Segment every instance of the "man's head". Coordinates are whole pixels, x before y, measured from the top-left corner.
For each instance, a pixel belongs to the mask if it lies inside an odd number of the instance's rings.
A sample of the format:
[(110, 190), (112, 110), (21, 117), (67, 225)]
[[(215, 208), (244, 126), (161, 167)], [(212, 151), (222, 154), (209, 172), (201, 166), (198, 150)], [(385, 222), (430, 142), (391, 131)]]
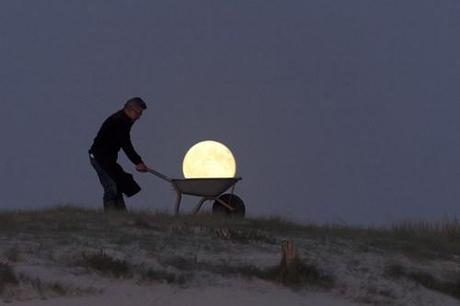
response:
[(132, 120), (134, 121), (138, 120), (141, 116), (143, 112), (147, 107), (145, 103), (142, 99), (138, 97), (136, 97), (129, 99), (125, 104), (123, 110), (128, 117)]

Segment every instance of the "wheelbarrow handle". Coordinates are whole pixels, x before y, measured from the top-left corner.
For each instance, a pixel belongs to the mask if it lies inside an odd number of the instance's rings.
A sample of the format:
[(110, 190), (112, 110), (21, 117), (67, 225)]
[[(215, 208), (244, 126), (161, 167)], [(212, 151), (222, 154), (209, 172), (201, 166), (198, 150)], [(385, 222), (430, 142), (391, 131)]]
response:
[(155, 170), (148, 168), (148, 170), (147, 171), (152, 174), (160, 178), (169, 182), (172, 182), (172, 179), (165, 175)]

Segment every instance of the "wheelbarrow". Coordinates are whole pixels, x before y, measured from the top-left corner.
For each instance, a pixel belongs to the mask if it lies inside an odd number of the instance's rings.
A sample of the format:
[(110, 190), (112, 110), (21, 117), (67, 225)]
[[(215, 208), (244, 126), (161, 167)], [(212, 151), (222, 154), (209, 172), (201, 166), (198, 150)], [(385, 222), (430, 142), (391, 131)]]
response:
[[(188, 195), (201, 197), (193, 211), (194, 215), (199, 212), (203, 204), (207, 201), (214, 201), (212, 209), (213, 214), (219, 214), (227, 216), (245, 216), (245, 206), (243, 201), (238, 196), (234, 194), (235, 184), (243, 178), (239, 177), (225, 178), (195, 178), (177, 179), (171, 178), (153, 169), (149, 169), (148, 172), (170, 183), (173, 187), (176, 193), (175, 215), (179, 214), (182, 195)], [(224, 194), (229, 188), (232, 192)]]

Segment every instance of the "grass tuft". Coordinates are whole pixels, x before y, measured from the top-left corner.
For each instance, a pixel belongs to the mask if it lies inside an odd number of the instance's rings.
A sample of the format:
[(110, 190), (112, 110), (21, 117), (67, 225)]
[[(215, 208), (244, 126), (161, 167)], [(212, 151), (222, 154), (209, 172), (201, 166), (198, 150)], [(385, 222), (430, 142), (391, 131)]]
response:
[(131, 268), (127, 261), (123, 260), (116, 259), (106, 254), (102, 251), (95, 253), (83, 253), (82, 256), (83, 262), (81, 264), (89, 269), (97, 271), (107, 276), (113, 276), (117, 278), (127, 278), (132, 277), (132, 273)]
[(20, 252), (18, 247), (16, 246), (12, 247), (11, 247), (3, 251), (3, 255), (8, 261), (13, 262), (18, 262), (20, 258), (19, 254)]
[(333, 288), (336, 280), (331, 276), (326, 274), (321, 271), (313, 264), (308, 264), (297, 258), (287, 269), (280, 265), (266, 268), (260, 268), (253, 265), (249, 265), (233, 266), (226, 263), (216, 264), (201, 262), (197, 262), (196, 259), (188, 259), (181, 257), (174, 257), (162, 262), (162, 264), (175, 267), (179, 270), (192, 272), (193, 271), (204, 271), (224, 276), (240, 276), (248, 278), (258, 278), (278, 283), (290, 288), (297, 289), (305, 287), (317, 287), (327, 289)]
[(326, 275), (322, 272), (313, 264), (308, 264), (297, 258), (287, 267), (277, 266), (263, 270), (259, 270), (259, 277), (264, 279), (276, 281), (288, 287), (295, 288), (299, 288), (307, 286), (319, 287), (329, 289), (333, 287), (335, 282), (334, 278), (332, 276)]
[(403, 278), (408, 279), (417, 283), (429, 289), (438, 291), (442, 293), (450, 295), (457, 298), (460, 298), (460, 273), (453, 281), (443, 281), (439, 280), (432, 275), (426, 272), (416, 271), (409, 271), (404, 267), (398, 264), (393, 264), (386, 267), (385, 272), (385, 276), (395, 279), (399, 279)]
[(452, 241), (460, 239), (460, 222), (457, 218), (450, 219), (445, 219), (438, 222), (416, 221), (404, 221), (399, 223), (392, 226), (392, 231), (398, 233), (424, 237), (431, 236), (442, 237)]
[(141, 276), (143, 281), (152, 281), (165, 282), (169, 284), (171, 284), (184, 285), (191, 276), (191, 274), (176, 274), (172, 273), (162, 270), (157, 270), (152, 268), (148, 268), (148, 269), (141, 270)]
[(19, 283), (18, 279), (14, 270), (11, 266), (5, 263), (0, 263), (0, 295), (5, 290), (6, 286), (11, 285), (18, 285)]

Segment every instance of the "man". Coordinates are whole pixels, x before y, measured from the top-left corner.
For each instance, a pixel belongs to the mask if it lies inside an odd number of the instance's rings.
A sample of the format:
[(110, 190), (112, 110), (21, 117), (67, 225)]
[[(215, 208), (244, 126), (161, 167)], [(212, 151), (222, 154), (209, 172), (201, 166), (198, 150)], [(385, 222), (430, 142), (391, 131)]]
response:
[(103, 200), (104, 210), (126, 210), (126, 206), (124, 202), (123, 195), (124, 194), (130, 197), (142, 190), (133, 178), (131, 174), (125, 172), (117, 162), (118, 153), (121, 148), (139, 172), (147, 172), (149, 168), (144, 163), (142, 159), (133, 147), (130, 137), (130, 130), (135, 121), (139, 119), (146, 108), (145, 102), (139, 97), (135, 97), (128, 100), (125, 104), (122, 110), (115, 113), (106, 119), (102, 125), (89, 151), (90, 157), (90, 161), (98, 176), (104, 190)]

